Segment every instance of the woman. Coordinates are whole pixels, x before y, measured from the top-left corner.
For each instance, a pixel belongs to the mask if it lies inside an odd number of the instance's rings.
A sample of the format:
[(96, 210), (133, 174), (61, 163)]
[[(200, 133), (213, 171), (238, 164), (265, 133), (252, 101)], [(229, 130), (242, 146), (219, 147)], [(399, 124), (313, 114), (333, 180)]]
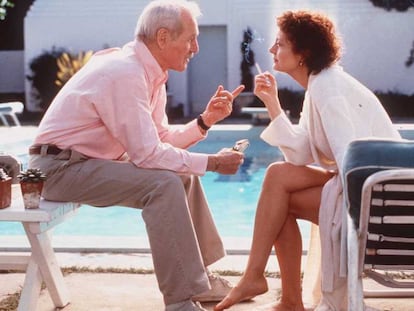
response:
[(340, 174), (343, 156), (347, 146), (354, 139), (370, 136), (399, 139), (400, 135), (393, 127), (387, 114), (374, 94), (348, 74), (337, 64), (340, 57), (340, 43), (332, 22), (323, 14), (306, 11), (288, 11), (276, 19), (279, 31), (275, 44), (269, 49), (274, 61), (273, 69), (287, 73), (306, 90), (302, 113), (298, 126), (293, 126), (282, 110), (278, 97), (276, 78), (268, 72), (256, 76), (254, 93), (264, 102), (272, 121), (260, 136), (267, 142), (279, 147), (285, 156), (286, 162), (273, 163), (267, 169), (257, 207), (252, 245), (249, 260), (244, 274), (238, 284), (214, 310), (223, 310), (236, 303), (264, 293), (269, 289), (263, 273), (273, 245), (279, 262), (281, 276), (282, 292), (280, 301), (267, 310), (305, 310), (302, 299), (301, 286), (301, 266), (302, 244), (297, 219), (304, 219), (320, 225), (322, 252), (322, 298), (316, 310), (340, 310), (346, 296), (346, 277), (340, 272), (340, 231), (342, 216), (342, 186)]

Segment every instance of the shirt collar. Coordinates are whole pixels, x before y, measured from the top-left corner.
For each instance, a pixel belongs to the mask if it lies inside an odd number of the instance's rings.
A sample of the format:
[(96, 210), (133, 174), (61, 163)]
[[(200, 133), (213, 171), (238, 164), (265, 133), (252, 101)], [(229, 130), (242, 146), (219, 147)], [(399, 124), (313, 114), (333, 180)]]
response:
[(139, 59), (143, 66), (151, 82), (157, 85), (166, 83), (168, 79), (168, 71), (163, 71), (160, 66), (147, 47), (142, 41), (136, 40), (134, 42), (134, 48), (137, 59)]
[(317, 74), (311, 73), (313, 74), (310, 74), (308, 82), (308, 87), (311, 84), (318, 75), (323, 74), (326, 72), (330, 72), (334, 70), (341, 71), (343, 71), (343, 67), (337, 63), (335, 63), (330, 66), (322, 70), (321, 71), (321, 72)]

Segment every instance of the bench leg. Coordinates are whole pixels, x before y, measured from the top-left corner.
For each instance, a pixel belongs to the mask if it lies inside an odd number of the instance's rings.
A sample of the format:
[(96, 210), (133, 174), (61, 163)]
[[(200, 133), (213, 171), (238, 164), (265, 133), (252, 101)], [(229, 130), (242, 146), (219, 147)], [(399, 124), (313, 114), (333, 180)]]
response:
[(42, 279), (40, 271), (38, 266), (32, 255), (26, 270), (26, 274), (23, 288), (21, 294), (18, 306), (18, 311), (22, 311), (33, 310), (37, 304), (41, 288)]
[(28, 224), (23, 224), (24, 227), (31, 246), (32, 256), (40, 271), (42, 280), (43, 280), (56, 307), (65, 307), (69, 302), (69, 294), (59, 265), (58, 265), (54, 251), (51, 245), (51, 242), (47, 232), (44, 232), (37, 234), (31, 232)]

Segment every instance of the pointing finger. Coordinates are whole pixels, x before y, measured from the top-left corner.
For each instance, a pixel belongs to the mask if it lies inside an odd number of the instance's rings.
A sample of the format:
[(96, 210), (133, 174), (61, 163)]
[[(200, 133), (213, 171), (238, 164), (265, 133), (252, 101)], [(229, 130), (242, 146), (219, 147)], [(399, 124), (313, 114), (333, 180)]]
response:
[(218, 96), (218, 95), (222, 90), (223, 92), (224, 87), (221, 85), (219, 85), (214, 95), (212, 96), (214, 97)]
[(239, 85), (238, 87), (231, 92), (234, 98), (236, 97), (244, 90), (245, 86), (243, 85)]

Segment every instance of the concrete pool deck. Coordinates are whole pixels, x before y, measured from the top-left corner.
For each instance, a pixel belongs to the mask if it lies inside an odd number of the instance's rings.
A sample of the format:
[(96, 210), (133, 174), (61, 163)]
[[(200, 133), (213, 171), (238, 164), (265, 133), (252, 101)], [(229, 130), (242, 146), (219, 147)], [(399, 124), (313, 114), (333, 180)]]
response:
[[(159, 291), (154, 273), (142, 274), (126, 272), (130, 269), (152, 270), (151, 254), (77, 253), (57, 253), (57, 259), (62, 268), (77, 267), (78, 271), (83, 268), (92, 269), (100, 268), (108, 271), (96, 273), (88, 272), (75, 272), (66, 274), (64, 278), (69, 290), (72, 302), (62, 310), (67, 311), (84, 311), (88, 310), (111, 311), (163, 311), (162, 297)], [(260, 306), (275, 302), (278, 296), (280, 287), (280, 278), (268, 277), (269, 291), (265, 294), (257, 297), (251, 301), (239, 304), (229, 309), (237, 311), (251, 311)], [(414, 298), (371, 298), (366, 300), (367, 305), (381, 311), (414, 311)], [(0, 277), (0, 310), (2, 306), (1, 301), (20, 290), (24, 280), (24, 273), (2, 273)], [(243, 271), (247, 261), (247, 255), (231, 255), (224, 258), (212, 266), (212, 271), (226, 271), (230, 270), (231, 274), (238, 274)], [(47, 291), (43, 288), (36, 311), (51, 311), (55, 309)], [(276, 261), (273, 255), (269, 261), (268, 272), (278, 272), (278, 265), (273, 265)], [(364, 287), (371, 289), (379, 288), (373, 280), (364, 280)], [(226, 276), (226, 278), (235, 285), (241, 276)], [(212, 310), (214, 303), (202, 304), (208, 310)], [(114, 273), (114, 269), (124, 270), (119, 273)]]

